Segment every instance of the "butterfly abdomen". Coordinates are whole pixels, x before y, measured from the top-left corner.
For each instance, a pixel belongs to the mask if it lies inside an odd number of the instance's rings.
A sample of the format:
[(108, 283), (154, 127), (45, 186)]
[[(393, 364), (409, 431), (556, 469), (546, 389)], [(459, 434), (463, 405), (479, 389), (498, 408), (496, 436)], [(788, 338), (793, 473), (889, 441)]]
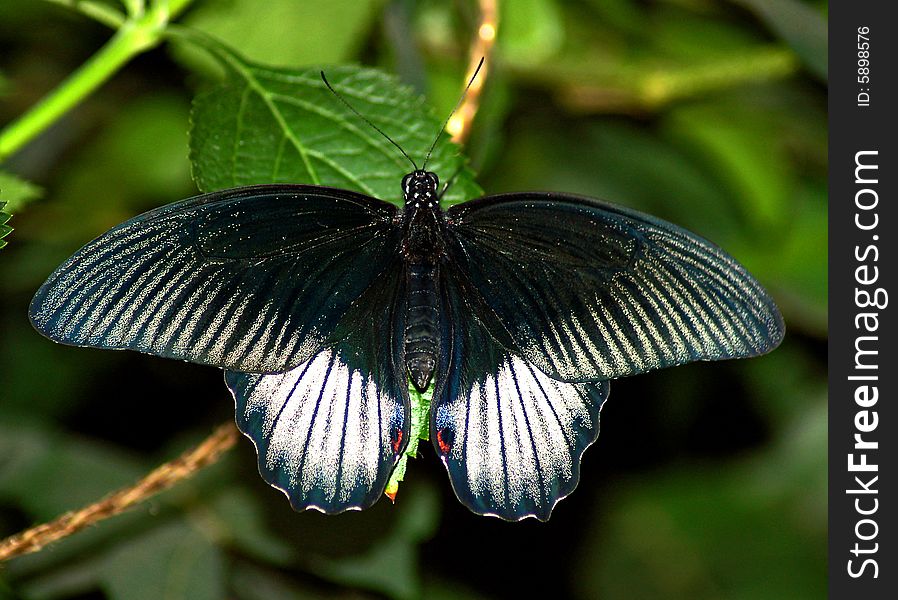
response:
[(406, 323), (404, 337), (406, 366), (412, 381), (418, 391), (423, 392), (428, 387), (436, 365), (440, 308), (436, 284), (438, 266), (429, 264), (408, 264), (408, 295)]

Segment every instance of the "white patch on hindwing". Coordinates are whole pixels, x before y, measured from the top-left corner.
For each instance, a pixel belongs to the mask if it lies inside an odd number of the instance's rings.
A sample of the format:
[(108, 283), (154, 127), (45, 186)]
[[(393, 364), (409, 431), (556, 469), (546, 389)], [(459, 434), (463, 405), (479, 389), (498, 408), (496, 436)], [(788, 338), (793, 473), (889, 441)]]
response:
[(308, 361), (285, 373), (261, 376), (246, 400), (245, 418), (254, 413), (261, 413), (261, 433), (266, 445), (259, 447), (260, 461), (269, 471), (285, 473), (288, 477), (289, 495), (303, 498), (313, 490), (320, 490), (329, 503), (336, 505), (347, 503), (351, 494), (363, 488), (370, 489), (376, 482), (385, 457), (392, 454), (390, 443), (390, 417), (397, 401), (385, 390), (379, 390), (374, 381), (365, 379), (360, 371), (352, 369), (341, 359), (340, 353), (332, 349), (324, 349)]
[(553, 380), (518, 356), (506, 356), (495, 374), (488, 374), (464, 396), (451, 399), (441, 407), (442, 421), (455, 424), (454, 437), (447, 459), (462, 465), (471, 491), (475, 497), (492, 498), (496, 504), (516, 506), (523, 503), (540, 506), (553, 496), (553, 491), (573, 477), (580, 456), (582, 431), (596, 429), (587, 404), (589, 398), (581, 385)]

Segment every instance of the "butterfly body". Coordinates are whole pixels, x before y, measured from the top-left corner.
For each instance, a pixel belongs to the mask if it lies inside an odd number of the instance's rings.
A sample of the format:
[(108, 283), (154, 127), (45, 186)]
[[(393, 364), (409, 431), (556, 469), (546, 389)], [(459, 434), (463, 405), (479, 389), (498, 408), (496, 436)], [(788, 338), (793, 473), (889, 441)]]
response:
[(404, 235), (401, 252), (406, 271), (406, 318), (404, 334), (405, 362), (412, 383), (419, 392), (424, 392), (430, 384), (437, 364), (439, 347), (440, 303), (438, 284), (440, 262), (444, 255), (444, 218), (439, 206), (438, 177), (434, 173), (416, 169), (404, 177), (402, 184), (404, 203), (401, 216)]
[(404, 334), (405, 362), (411, 380), (416, 389), (423, 393), (430, 385), (437, 363), (439, 348), (440, 322), (440, 301), (438, 288), (439, 266), (434, 264), (413, 263), (407, 266), (407, 286), (408, 294), (406, 302), (407, 310)]

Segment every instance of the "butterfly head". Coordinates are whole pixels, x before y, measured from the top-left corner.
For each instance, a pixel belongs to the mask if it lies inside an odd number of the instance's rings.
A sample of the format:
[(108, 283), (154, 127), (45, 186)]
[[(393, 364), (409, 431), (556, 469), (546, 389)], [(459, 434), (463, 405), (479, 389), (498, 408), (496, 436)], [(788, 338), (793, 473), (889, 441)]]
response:
[(412, 210), (421, 208), (432, 209), (436, 209), (439, 204), (439, 196), (437, 192), (439, 181), (438, 177), (435, 173), (421, 169), (416, 169), (404, 177), (402, 181), (402, 187), (406, 210)]

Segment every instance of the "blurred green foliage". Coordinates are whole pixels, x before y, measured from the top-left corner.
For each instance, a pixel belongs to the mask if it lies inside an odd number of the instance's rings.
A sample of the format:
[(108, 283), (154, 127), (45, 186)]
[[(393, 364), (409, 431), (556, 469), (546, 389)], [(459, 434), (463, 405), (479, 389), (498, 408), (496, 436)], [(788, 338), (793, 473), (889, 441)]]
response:
[[(826, 3), (794, 0), (506, 0), (501, 6), (498, 48), (479, 115), (466, 148), (482, 188), (491, 193), (529, 189), (561, 190), (604, 198), (670, 219), (709, 238), (737, 257), (773, 292), (790, 327), (784, 345), (771, 355), (748, 361), (693, 365), (616, 382), (602, 416), (603, 433), (585, 457), (580, 488), (558, 506), (549, 524), (508, 524), (471, 515), (453, 499), (441, 466), (426, 446), (410, 467), (394, 507), (386, 499), (367, 511), (336, 516), (292, 512), (283, 496), (260, 481), (251, 444), (242, 443), (222, 462), (137, 509), (5, 566), (0, 573), (0, 598), (284, 598), (357, 597), (499, 598), (524, 595), (549, 584), (560, 598), (817, 598), (825, 593), (826, 495)], [(140, 211), (197, 193), (188, 173), (188, 112), (195, 93), (208, 100), (214, 65), (180, 44), (164, 46), (132, 61), (99, 91), (4, 164), (0, 190), (17, 227), (0, 254), (0, 536), (94, 501), (182, 451), (234, 412), (218, 371), (140, 356), (60, 347), (40, 338), (27, 324), (27, 304), (35, 289), (58, 263), (90, 238)], [(394, 74), (426, 96), (440, 117), (457, 101), (477, 12), (474, 2), (391, 0), (319, 3), (197, 0), (177, 22), (213, 34), (255, 62), (314, 71), (323, 63), (360, 62)], [(110, 31), (58, 3), (10, 0), (0, 3), (0, 124), (15, 120), (105, 42)], [(26, 205), (9, 196), (12, 182), (25, 191)], [(400, 194), (385, 177), (378, 194)], [(404, 146), (416, 159), (426, 141)], [(409, 131), (387, 131), (405, 144)], [(449, 149), (440, 168), (452, 168)], [(477, 194), (474, 183), (457, 193)]]

